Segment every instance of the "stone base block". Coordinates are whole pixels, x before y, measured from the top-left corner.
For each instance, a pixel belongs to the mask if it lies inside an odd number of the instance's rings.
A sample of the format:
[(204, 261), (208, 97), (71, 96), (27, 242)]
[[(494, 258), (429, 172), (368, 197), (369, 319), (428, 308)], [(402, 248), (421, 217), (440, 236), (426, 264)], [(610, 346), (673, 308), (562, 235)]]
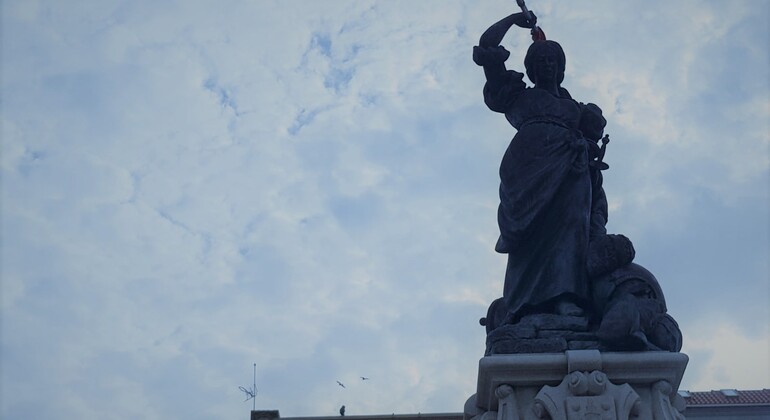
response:
[(676, 394), (688, 361), (687, 354), (663, 352), (602, 353), (597, 350), (569, 350), (563, 353), (519, 354), (486, 356), (480, 360), (477, 391), (466, 403), (463, 420), (569, 420), (586, 419), (609, 420), (683, 420), (684, 400)]

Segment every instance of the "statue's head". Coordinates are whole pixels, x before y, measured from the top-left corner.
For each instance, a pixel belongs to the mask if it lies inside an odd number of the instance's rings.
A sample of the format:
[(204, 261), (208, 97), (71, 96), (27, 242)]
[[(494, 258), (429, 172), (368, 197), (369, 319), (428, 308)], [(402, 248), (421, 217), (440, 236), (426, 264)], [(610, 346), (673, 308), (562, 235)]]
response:
[(536, 41), (532, 43), (527, 52), (524, 62), (528, 78), (536, 85), (548, 82), (555, 79), (557, 85), (561, 84), (564, 78), (566, 59), (562, 48), (557, 42), (548, 40)]

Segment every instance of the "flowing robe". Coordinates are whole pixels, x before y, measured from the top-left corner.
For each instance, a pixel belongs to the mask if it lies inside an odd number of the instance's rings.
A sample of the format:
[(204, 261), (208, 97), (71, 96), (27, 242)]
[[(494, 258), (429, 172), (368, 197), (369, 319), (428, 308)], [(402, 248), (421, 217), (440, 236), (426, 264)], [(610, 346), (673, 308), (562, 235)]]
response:
[(599, 151), (596, 142), (600, 139), (606, 123), (597, 105), (577, 103), (563, 87), (558, 97), (540, 88), (527, 88), (520, 73), (507, 69), (499, 78), (487, 81), (484, 90), (485, 103), (494, 111), (504, 113), (509, 122), (518, 130), (505, 153), (500, 168), (500, 203), (498, 211), (500, 234), (495, 250), (508, 255), (503, 298), (511, 322), (529, 312), (548, 312), (556, 300), (566, 298), (587, 309), (591, 294), (586, 268), (588, 245), (591, 237), (606, 233), (607, 205), (602, 185), (601, 173), (590, 163)]

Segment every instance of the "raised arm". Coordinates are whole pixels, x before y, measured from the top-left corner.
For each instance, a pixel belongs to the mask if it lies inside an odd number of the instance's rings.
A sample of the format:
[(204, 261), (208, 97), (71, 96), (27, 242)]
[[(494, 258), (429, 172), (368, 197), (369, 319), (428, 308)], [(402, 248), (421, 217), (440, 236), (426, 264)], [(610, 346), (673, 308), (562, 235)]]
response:
[(535, 26), (537, 19), (533, 12), (532, 14), (533, 20), (529, 22), (524, 13), (519, 12), (510, 15), (502, 19), (491, 26), (483, 33), (479, 41), (479, 47), (491, 47), (498, 46), (511, 26), (515, 25), (524, 28), (531, 28)]
[(485, 75), (487, 80), (493, 83), (497, 82), (504, 77), (506, 70), (504, 62), (509, 56), (509, 52), (499, 45), (509, 29), (514, 25), (524, 28), (532, 28), (535, 24), (537, 20), (536, 15), (532, 14), (533, 20), (529, 21), (523, 12), (512, 14), (502, 19), (491, 26), (484, 32), (480, 38), (478, 47), (474, 47), (473, 56), (474, 62), (484, 68)]

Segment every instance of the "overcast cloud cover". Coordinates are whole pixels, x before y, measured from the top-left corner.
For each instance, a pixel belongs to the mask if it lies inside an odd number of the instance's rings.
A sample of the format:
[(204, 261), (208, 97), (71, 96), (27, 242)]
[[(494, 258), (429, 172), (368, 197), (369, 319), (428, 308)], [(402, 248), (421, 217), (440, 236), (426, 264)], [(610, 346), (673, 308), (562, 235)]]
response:
[[(257, 407), (280, 410), (282, 416), (333, 415), (345, 403), (348, 414), (458, 412), (475, 387), (477, 364), (484, 347), (484, 329), (477, 324), (490, 301), (501, 295), (506, 256), (495, 254), (498, 164), (515, 130), (482, 103), (483, 72), (471, 61), (471, 49), (488, 25), (516, 9), (514, 0), (275, 0), (229, 1), (7, 0), (2, 2), (2, 230), (0, 418), (9, 419), (246, 419), (251, 406), (237, 387), (251, 384), (252, 363), (257, 363)], [(684, 350), (692, 358), (681, 388), (693, 390), (770, 388), (769, 271), (770, 149), (770, 1), (575, 1), (529, 0), (549, 38), (561, 42), (568, 58), (565, 85), (576, 99), (603, 107), (611, 137), (604, 183), (610, 202), (609, 230), (632, 238), (639, 261), (657, 276), (684, 334)], [(503, 43), (512, 51), (509, 67), (521, 70), (529, 34), (514, 28)]]

